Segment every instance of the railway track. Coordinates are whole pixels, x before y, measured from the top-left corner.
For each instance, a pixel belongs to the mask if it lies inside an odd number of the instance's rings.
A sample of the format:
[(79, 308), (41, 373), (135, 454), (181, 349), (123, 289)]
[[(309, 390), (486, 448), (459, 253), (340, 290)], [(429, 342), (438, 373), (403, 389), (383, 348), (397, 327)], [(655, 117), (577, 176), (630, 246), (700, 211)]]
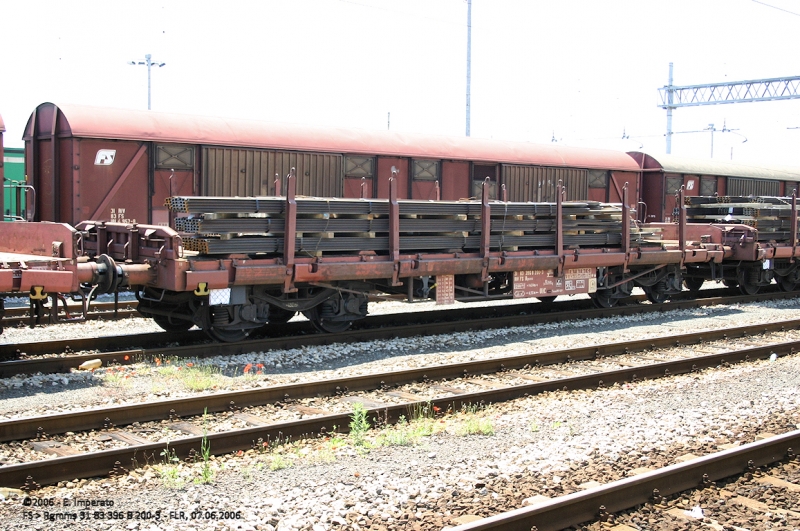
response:
[[(125, 300), (118, 303), (115, 313), (115, 302), (92, 302), (91, 309), (87, 317), (88, 320), (106, 320), (123, 319), (135, 317), (143, 317), (137, 312), (138, 300)], [(3, 325), (7, 327), (24, 326), (31, 326), (30, 309), (26, 306), (10, 306), (5, 308), (5, 315), (2, 320)], [(50, 319), (49, 307), (46, 313), (41, 316), (41, 322), (35, 324), (48, 324), (69, 323), (71, 315), (80, 313), (80, 307), (76, 305), (70, 305), (68, 314), (63, 311), (63, 307), (59, 305), (58, 320)], [(716, 288), (703, 291), (704, 298), (728, 296), (732, 293), (740, 293), (736, 288)], [(646, 297), (642, 295), (635, 295), (628, 299), (628, 303), (647, 301)], [(394, 296), (371, 297), (369, 302), (379, 302), (394, 298)], [(688, 293), (674, 296), (671, 300), (673, 302), (688, 299)], [(778, 290), (765, 288), (759, 292), (763, 295), (772, 293)], [(558, 306), (568, 305), (570, 301), (559, 301)]]
[[(86, 320), (104, 320), (121, 319), (142, 316), (137, 311), (138, 301), (121, 301), (117, 306), (116, 312), (114, 302), (94, 302), (91, 306), (91, 311), (86, 315)], [(5, 314), (2, 320), (4, 327), (31, 326), (31, 317), (29, 307), (5, 307)], [(39, 318), (39, 323), (34, 322), (33, 324), (54, 324), (71, 322), (72, 316), (80, 314), (81, 310), (78, 305), (70, 305), (65, 313), (62, 307), (59, 307), (58, 320), (52, 319), (49, 310)]]
[[(754, 529), (761, 529), (765, 520), (782, 519), (791, 529), (800, 524), (796, 493), (800, 492), (800, 462), (795, 451), (800, 445), (800, 429), (708, 455), (698, 457), (571, 494), (548, 500), (520, 509), (451, 528), (452, 531), (531, 531), (555, 531), (590, 522), (595, 524), (587, 529), (611, 529), (617, 531), (630, 531), (638, 528), (625, 525), (640, 515), (640, 521), (659, 522), (663, 527), (674, 521), (675, 529), (683, 529), (693, 521), (712, 529)], [(789, 494), (782, 496), (772, 496), (769, 504), (758, 498), (758, 494), (768, 489)], [(670, 503), (669, 497), (677, 494), (694, 503)], [(645, 506), (630, 514), (618, 514), (641, 505)], [(764, 472), (757, 467), (769, 467)], [(745, 491), (754, 496), (741, 495)]]
[[(559, 312), (557, 304), (549, 313), (535, 313), (536, 305), (473, 307), (416, 314), (408, 313), (371, 316), (357, 323), (353, 329), (342, 333), (316, 334), (308, 322), (294, 322), (270, 329), (273, 336), (232, 343), (210, 343), (202, 331), (191, 331), (180, 333), (158, 333), (124, 337), (125, 344), (137, 346), (118, 351), (120, 337), (105, 337), (19, 344), (0, 345), (0, 364), (0, 378), (20, 374), (69, 372), (87, 361), (99, 359), (105, 366), (113, 364), (125, 365), (156, 358), (175, 357), (201, 358), (280, 349), (286, 349), (343, 342), (357, 342), (500, 328), (614, 316), (625, 316), (724, 304), (755, 302), (793, 297), (797, 295), (777, 291), (771, 294), (706, 297), (702, 299), (688, 299), (661, 305), (646, 304), (621, 306), (609, 309), (595, 309), (589, 301), (566, 301), (564, 307), (578, 308)], [(166, 346), (178, 342), (182, 346)], [(91, 352), (86, 354), (74, 354), (82, 351)]]
[[(40, 455), (38, 460), (0, 466), (0, 486), (44, 484), (102, 475), (152, 462), (166, 450), (182, 460), (199, 451), (202, 445), (210, 443), (214, 454), (224, 454), (257, 446), (259, 441), (286, 441), (347, 429), (354, 402), (368, 406), (370, 415), (388, 424), (423, 407), (433, 411), (459, 411), (462, 407), (502, 402), (547, 391), (590, 388), (690, 372), (729, 363), (793, 354), (800, 348), (800, 341), (771, 342), (768, 337), (750, 336), (745, 342), (746, 348), (727, 349), (730, 339), (747, 331), (739, 329), (672, 336), (633, 343), (620, 343), (369, 375), (337, 380), (330, 379), (194, 397), (1, 421), (0, 430), (6, 456), (17, 450)], [(797, 321), (767, 325), (785, 329), (797, 327)], [(701, 355), (686, 356), (687, 346), (700, 342), (704, 345), (692, 348)], [(40, 459), (46, 452), (60, 457)], [(80, 431), (97, 430), (87, 434), (76, 434)], [(78, 441), (82, 448), (72, 447)]]
[[(144, 317), (137, 312), (138, 300), (125, 300), (118, 303), (110, 302), (92, 302), (90, 309), (85, 320), (111, 320)], [(39, 317), (38, 322), (34, 321), (33, 325), (40, 324), (55, 324), (79, 321), (71, 316), (81, 314), (81, 306), (71, 303), (64, 312), (63, 304), (59, 306), (56, 317), (51, 317), (50, 307), (45, 308), (44, 312)], [(30, 310), (29, 306), (12, 306), (4, 308), (3, 326), (11, 327), (32, 325)], [(374, 302), (386, 300), (386, 297), (370, 299)]]

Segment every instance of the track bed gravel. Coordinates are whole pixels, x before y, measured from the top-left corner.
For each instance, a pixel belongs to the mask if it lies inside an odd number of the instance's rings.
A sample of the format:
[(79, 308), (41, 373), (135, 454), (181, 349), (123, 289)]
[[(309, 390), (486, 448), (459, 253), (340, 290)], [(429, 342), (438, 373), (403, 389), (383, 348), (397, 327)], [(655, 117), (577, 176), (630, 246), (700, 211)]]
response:
[[(763, 432), (782, 433), (800, 425), (800, 355), (592, 391), (547, 393), (471, 413), (428, 418), (427, 435), (415, 438), (406, 446), (377, 445), (391, 430), (367, 434), (368, 447), (355, 446), (351, 440), (333, 435), (296, 444), (265, 447), (257, 441), (253, 450), (187, 465), (156, 462), (122, 477), (64, 483), (38, 491), (35, 496), (63, 500), (113, 501), (123, 517), (79, 522), (25, 520), (21, 503), (16, 497), (0, 503), (0, 517), (8, 529), (435, 529), (525, 505), (535, 496), (556, 496), (576, 491), (585, 481), (608, 481), (624, 477), (636, 468), (664, 466), (689, 453), (700, 454), (717, 450), (721, 444), (747, 443)], [(217, 360), (230, 365), (264, 364), (259, 376), (225, 376), (225, 386), (256, 385), (303, 378), (320, 371), (329, 375), (422, 365), (660, 335), (695, 328), (714, 328), (794, 318), (800, 302), (794, 301), (666, 313), (657, 318), (623, 318), (451, 336), (400, 341), (395, 345), (342, 345), (316, 348), (291, 361), (288, 353), (261, 353)], [(60, 409), (151, 399), (153, 379), (145, 376), (107, 380), (104, 371), (73, 376), (84, 380), (60, 384), (42, 381), (40, 388), (24, 379), (21, 388), (3, 381), (2, 404), (6, 415), (31, 414), (57, 402)], [(465, 425), (479, 419), (494, 435), (463, 435)], [(161, 520), (126, 518), (128, 511), (162, 511)], [(178, 378), (172, 379), (174, 385), (158, 396), (176, 396), (190, 392)], [(223, 515), (218, 511), (233, 511), (233, 518), (215, 521), (204, 518)], [(208, 485), (201, 482), (204, 465), (213, 475)], [(57, 506), (50, 512), (59, 514), (74, 510)], [(94, 507), (90, 513), (107, 509)]]

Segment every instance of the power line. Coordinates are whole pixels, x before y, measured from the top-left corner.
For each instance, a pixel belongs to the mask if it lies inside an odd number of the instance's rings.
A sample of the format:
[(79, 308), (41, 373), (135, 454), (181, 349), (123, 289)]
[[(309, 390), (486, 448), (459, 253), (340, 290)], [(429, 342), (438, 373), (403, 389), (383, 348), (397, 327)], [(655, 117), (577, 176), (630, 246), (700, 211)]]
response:
[(800, 16), (800, 14), (772, 5), (762, 2), (758, 0), (751, 0), (754, 2), (765, 6), (791, 14), (796, 16)]

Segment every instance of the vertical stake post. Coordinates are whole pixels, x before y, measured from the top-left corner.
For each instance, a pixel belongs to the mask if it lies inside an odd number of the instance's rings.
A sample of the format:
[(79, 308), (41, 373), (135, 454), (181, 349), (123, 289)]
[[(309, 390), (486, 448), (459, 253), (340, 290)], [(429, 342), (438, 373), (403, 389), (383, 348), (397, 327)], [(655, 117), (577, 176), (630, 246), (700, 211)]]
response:
[(795, 190), (792, 194), (792, 209), (791, 218), (792, 227), (791, 231), (792, 247), (792, 255), (791, 262), (794, 262), (797, 250), (798, 236), (798, 222), (797, 199), (797, 191)]
[(400, 222), (399, 217), (399, 205), (397, 197), (397, 178), (398, 172), (394, 167), (389, 182), (389, 248), (390, 258), (393, 264), (393, 272), (392, 285), (397, 286), (401, 284), (399, 277), (400, 269), (399, 256), (400, 252), (399, 235)]
[(293, 282), (294, 277), (296, 244), (295, 240), (296, 236), (296, 227), (297, 205), (295, 197), (296, 183), (295, 168), (293, 167), (287, 177), (286, 207), (285, 213), (284, 250), (284, 257), (285, 275), (283, 293), (293, 293), (298, 291)]
[(557, 184), (556, 193), (556, 223), (555, 254), (558, 259), (558, 264), (557, 277), (561, 277), (563, 275), (565, 259), (563, 255), (564, 242), (563, 217), (563, 184), (560, 179)]
[(630, 212), (631, 210), (628, 199), (628, 182), (626, 182), (623, 187), (622, 194), (622, 244), (624, 256), (624, 271), (628, 272), (628, 264), (630, 257), (631, 248), (630, 217)]
[(679, 211), (679, 245), (681, 253), (681, 267), (683, 266), (685, 261), (687, 237), (686, 238), (687, 218), (687, 212), (685, 202), (685, 186), (682, 185), (678, 193)]
[(481, 218), (481, 232), (480, 249), (481, 257), (483, 262), (482, 277), (482, 282), (488, 282), (489, 278), (488, 274), (491, 230), (491, 220), (490, 193), (490, 181), (488, 177), (484, 180), (482, 187)]

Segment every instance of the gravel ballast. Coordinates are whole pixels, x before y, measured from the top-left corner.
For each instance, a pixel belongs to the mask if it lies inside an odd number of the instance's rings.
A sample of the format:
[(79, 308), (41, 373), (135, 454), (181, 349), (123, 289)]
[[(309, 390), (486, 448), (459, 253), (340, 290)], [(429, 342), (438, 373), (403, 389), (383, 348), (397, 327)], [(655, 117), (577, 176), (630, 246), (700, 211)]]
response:
[[(351, 438), (332, 436), (284, 446), (258, 447), (238, 455), (220, 456), (191, 465), (172, 465), (166, 455), (158, 458), (168, 466), (148, 466), (121, 477), (65, 483), (36, 492), (36, 497), (50, 498), (62, 504), (51, 508), (54, 515), (75, 511), (62, 503), (79, 499), (115, 502), (110, 519), (70, 522), (26, 519), (21, 501), (13, 496), (0, 504), (0, 515), (7, 529), (434, 529), (524, 505), (534, 495), (555, 496), (575, 491), (583, 481), (617, 479), (636, 467), (659, 466), (686, 453), (715, 451), (720, 444), (751, 442), (760, 432), (797, 430), (800, 419), (800, 359), (797, 355), (692, 374), (589, 391), (549, 393), (458, 415), (438, 415), (421, 423), (420, 433), (400, 440), (396, 429), (367, 433), (365, 446), (356, 445)], [(263, 352), (205, 360), (220, 368), (219, 388), (228, 389), (460, 361), (683, 333), (691, 329), (710, 329), (795, 319), (800, 301), (792, 300), (639, 316), (399, 340), (391, 344), (332, 345), (293, 351)], [(194, 394), (178, 378), (153, 379), (160, 367), (132, 367), (137, 374), (128, 378), (108, 378), (108, 369), (62, 375), (41, 375), (0, 380), (0, 414), (9, 417)], [(263, 366), (261, 375), (241, 374), (247, 364)], [(463, 435), (473, 427), (490, 435)], [(160, 521), (145, 517), (161, 510)], [(389, 440), (409, 445), (378, 445)], [(202, 483), (204, 470), (211, 483)], [(231, 517), (212, 521), (214, 515)]]

